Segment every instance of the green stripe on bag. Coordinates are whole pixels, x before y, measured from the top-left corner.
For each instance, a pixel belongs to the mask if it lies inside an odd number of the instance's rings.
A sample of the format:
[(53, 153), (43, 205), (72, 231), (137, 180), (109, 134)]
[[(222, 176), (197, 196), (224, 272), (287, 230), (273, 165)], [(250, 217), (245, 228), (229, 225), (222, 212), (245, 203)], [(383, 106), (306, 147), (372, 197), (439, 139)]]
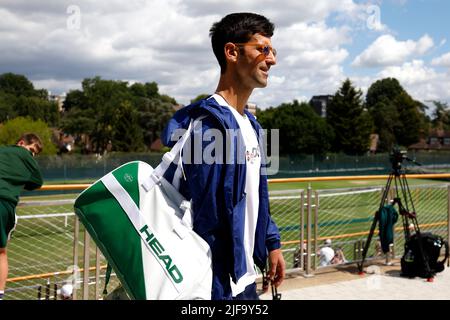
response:
[(138, 174), (138, 162), (134, 162), (119, 168), (113, 171), (112, 173), (116, 179), (129, 194), (135, 203), (138, 208), (140, 208), (140, 197), (139, 193)]
[[(113, 267), (117, 275), (127, 291), (135, 293), (133, 299), (146, 299), (146, 292), (142, 258), (141, 239), (131, 223), (127, 215), (117, 201), (100, 181), (90, 187), (89, 192), (84, 193), (81, 199), (75, 203), (76, 211), (78, 215), (94, 240)], [(127, 170), (136, 186), (130, 194), (134, 201), (139, 201), (139, 192), (137, 182), (137, 175), (138, 163), (133, 163), (131, 175), (128, 165)], [(121, 181), (131, 179), (122, 174)], [(122, 260), (113, 260), (112, 257), (119, 258)], [(109, 219), (104, 219), (106, 214)], [(126, 187), (129, 190), (131, 184)], [(124, 273), (128, 274), (125, 279)], [(96, 226), (94, 231), (92, 225)]]

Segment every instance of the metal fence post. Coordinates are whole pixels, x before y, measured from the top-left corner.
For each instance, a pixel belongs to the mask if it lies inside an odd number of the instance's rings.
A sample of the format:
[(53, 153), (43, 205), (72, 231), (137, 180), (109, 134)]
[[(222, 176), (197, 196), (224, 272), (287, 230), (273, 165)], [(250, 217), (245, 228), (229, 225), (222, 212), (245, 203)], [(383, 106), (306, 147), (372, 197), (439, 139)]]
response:
[(300, 207), (300, 240), (299, 249), (300, 255), (299, 259), (300, 267), (301, 269), (305, 270), (305, 246), (304, 248), (305, 241), (304, 226), (305, 222), (304, 215), (305, 214), (304, 209), (305, 204), (304, 201), (304, 191), (302, 191), (300, 196), (301, 200)]
[(73, 270), (74, 274), (73, 277), (74, 281), (73, 286), (73, 300), (77, 300), (77, 295), (78, 281), (77, 277), (78, 273), (78, 260), (79, 254), (78, 250), (79, 230), (79, 225), (80, 225), (78, 217), (75, 216), (74, 221), (74, 230), (73, 251)]
[(96, 247), (96, 262), (95, 281), (95, 299), (96, 301), (99, 297), (99, 290), (100, 272), (100, 251), (98, 247)]
[(318, 239), (318, 216), (319, 198), (318, 193), (316, 190), (314, 193), (314, 222), (313, 220), (314, 226), (314, 238), (313, 242), (314, 246), (313, 257), (312, 262), (313, 260), (313, 270), (316, 270), (317, 263), (316, 260), (318, 249), (318, 243), (317, 245)]
[(308, 186), (307, 191), (307, 222), (306, 220), (307, 226), (306, 234), (307, 242), (307, 246), (306, 265), (306, 269), (305, 271), (306, 275), (310, 275), (311, 271), (311, 226), (312, 214), (311, 195), (312, 193), (311, 186)]
[[(447, 243), (449, 243), (450, 245), (450, 186), (448, 186), (447, 200), (447, 204), (448, 208), (447, 207), (448, 212), (447, 227)], [(449, 268), (450, 264), (450, 259), (447, 259), (447, 265)]]
[(84, 236), (84, 263), (83, 284), (83, 300), (88, 300), (89, 298), (89, 271), (90, 259), (89, 255), (90, 243), (90, 238), (89, 233), (85, 229)]

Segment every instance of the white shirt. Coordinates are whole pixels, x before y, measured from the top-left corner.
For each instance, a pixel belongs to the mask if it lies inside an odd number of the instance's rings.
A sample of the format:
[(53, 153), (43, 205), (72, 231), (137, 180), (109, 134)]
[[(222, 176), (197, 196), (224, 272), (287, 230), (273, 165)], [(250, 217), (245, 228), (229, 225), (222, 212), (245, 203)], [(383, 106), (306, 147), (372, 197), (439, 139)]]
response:
[(244, 236), (244, 244), (246, 259), (247, 272), (235, 283), (231, 280), (231, 285), (233, 296), (243, 292), (247, 286), (255, 282), (257, 274), (253, 258), (255, 239), (255, 234), (257, 222), (259, 206), (259, 191), (260, 175), (261, 159), (260, 150), (256, 133), (250, 121), (246, 115), (241, 115), (236, 109), (231, 106), (218, 94), (211, 96), (221, 105), (229, 108), (237, 121), (242, 134), (246, 150), (246, 179), (245, 184), (246, 200)]
[(320, 266), (326, 266), (331, 264), (331, 260), (332, 260), (335, 254), (334, 250), (330, 247), (326, 246), (328, 247), (324, 247), (319, 250), (320, 260)]

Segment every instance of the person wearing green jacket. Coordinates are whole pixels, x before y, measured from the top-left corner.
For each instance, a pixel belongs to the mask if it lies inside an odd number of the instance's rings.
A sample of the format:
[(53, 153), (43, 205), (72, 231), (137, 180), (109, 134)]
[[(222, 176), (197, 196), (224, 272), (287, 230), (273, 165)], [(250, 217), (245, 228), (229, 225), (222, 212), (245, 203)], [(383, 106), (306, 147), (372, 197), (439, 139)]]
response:
[(20, 193), (24, 190), (33, 190), (41, 187), (43, 183), (42, 174), (36, 162), (33, 157), (41, 152), (43, 147), (41, 140), (35, 133), (26, 133), (21, 136), (15, 145), (0, 147), (0, 300), (2, 300), (4, 293), (8, 271), (8, 264), (6, 247), (11, 234), (15, 227), (16, 223), (16, 218), (15, 209), (19, 200)]

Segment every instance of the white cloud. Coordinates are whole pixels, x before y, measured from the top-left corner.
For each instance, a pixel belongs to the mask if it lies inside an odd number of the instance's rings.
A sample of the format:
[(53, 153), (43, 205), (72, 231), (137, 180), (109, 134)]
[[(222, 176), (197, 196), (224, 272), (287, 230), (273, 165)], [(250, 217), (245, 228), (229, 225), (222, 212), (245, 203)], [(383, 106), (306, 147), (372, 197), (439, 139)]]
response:
[(314, 50), (328, 48), (336, 48), (342, 45), (350, 43), (351, 39), (349, 35), (350, 30), (346, 27), (329, 27), (325, 22), (315, 23), (309, 23), (299, 22), (285, 28), (280, 29), (274, 36), (274, 41), (278, 46), (292, 50), (292, 54), (296, 54), (300, 51), (307, 50)]
[[(357, 3), (353, 0), (336, 1), (320, 0), (251, 0), (247, 1), (231, 0), (226, 2), (217, 0), (127, 0), (92, 1), (84, 0), (48, 0), (39, 2), (22, 0), (2, 0), (0, 11), (0, 73), (13, 72), (26, 75), (39, 88), (45, 88), (57, 93), (79, 88), (83, 79), (98, 75), (106, 79), (118, 79), (133, 82), (157, 81), (161, 92), (172, 96), (182, 103), (187, 103), (200, 93), (210, 93), (215, 89), (219, 76), (219, 68), (211, 49), (209, 31), (212, 24), (226, 14), (239, 11), (257, 12), (266, 16), (275, 23), (276, 27), (273, 44), (279, 51), (278, 64), (271, 69), (268, 88), (255, 91), (250, 99), (261, 107), (274, 106), (297, 99), (303, 101), (316, 94), (334, 94), (346, 77), (344, 66), (351, 52), (352, 38), (356, 31), (369, 28), (366, 23), (371, 14), (366, 11), (368, 4)], [(426, 35), (416, 41), (398, 41), (390, 36), (381, 37), (360, 56), (358, 64), (365, 65), (396, 66), (402, 70), (389, 70), (401, 74), (407, 79), (405, 61), (427, 53), (434, 44), (430, 36)], [(80, 9), (80, 28), (73, 30), (67, 28), (68, 21), (73, 15), (66, 10), (73, 3)], [(437, 84), (437, 79), (444, 79), (441, 83), (448, 84), (440, 73), (427, 84), (433, 86), (432, 92), (443, 95), (448, 89)], [(355, 77), (367, 87), (371, 84), (365, 77)], [(432, 76), (432, 69), (422, 65), (426, 72), (426, 77)], [(388, 42), (389, 47), (383, 47), (377, 41)], [(373, 31), (385, 30), (380, 21), (380, 26)], [(444, 62), (436, 58), (436, 66)], [(417, 71), (421, 68), (416, 65), (412, 69)]]
[(342, 63), (348, 55), (347, 50), (340, 48), (342, 49), (332, 50), (328, 49), (316, 50), (305, 51), (290, 55), (285, 59), (286, 64), (291, 67), (293, 66), (297, 66), (302, 69), (313, 69), (330, 67), (331, 66)]
[(424, 61), (420, 60), (414, 60), (411, 62), (407, 62), (400, 66), (394, 66), (388, 67), (381, 71), (378, 75), (383, 78), (390, 77), (394, 77), (398, 79), (402, 84), (409, 85), (414, 85), (421, 84), (435, 80), (437, 78), (437, 74), (434, 69), (430, 68), (425, 65)]
[[(260, 105), (276, 105), (286, 100), (311, 95), (318, 91), (335, 90), (336, 85), (344, 76), (341, 65), (348, 55), (345, 45), (351, 42), (350, 29), (345, 26), (345, 19), (358, 19), (365, 8), (349, 0), (338, 2), (322, 0), (284, 1), (282, 5), (274, 0), (224, 1), (181, 0), (155, 1), (132, 0), (125, 2), (118, 0), (93, 2), (85, 0), (69, 1), (48, 0), (40, 4), (23, 0), (3, 0), (2, 4), (0, 26), (2, 60), (0, 58), (0, 73), (13, 72), (26, 75), (39, 87), (45, 87), (55, 93), (76, 89), (84, 78), (98, 75), (104, 78), (144, 82), (155, 81), (159, 84), (161, 92), (174, 96), (180, 103), (187, 103), (200, 93), (208, 93), (214, 90), (219, 77), (219, 68), (210, 46), (209, 28), (225, 14), (238, 11), (258, 12), (270, 18), (275, 24), (274, 46), (279, 50), (279, 64), (271, 70), (270, 89), (261, 91), (254, 97), (261, 98)], [(79, 28), (70, 29), (67, 22), (75, 16), (66, 9), (74, 3), (79, 10)], [(326, 18), (338, 14), (342, 25), (333, 27), (327, 25)], [(268, 96), (268, 90), (276, 90)]]
[(404, 63), (407, 58), (411, 57), (424, 55), (427, 51), (433, 47), (434, 43), (432, 38), (426, 34), (417, 41), (410, 40), (404, 41), (398, 41), (391, 35), (383, 35), (379, 37), (362, 53), (356, 57), (352, 63), (353, 66), (358, 67), (370, 67), (389, 66)]
[(355, 4), (353, 0), (332, 1), (324, 0), (283, 0), (282, 2), (277, 0), (231, 0), (227, 1), (217, 0), (212, 0), (208, 1), (202, 0), (192, 0), (188, 1), (180, 1), (180, 12), (188, 16), (195, 17), (214, 14), (217, 19), (223, 15), (233, 12), (257, 12), (268, 17), (275, 23), (277, 27), (284, 27), (300, 21), (309, 23), (323, 21), (327, 19), (331, 14), (336, 13), (341, 14), (347, 18), (355, 16), (359, 11), (363, 10), (363, 6)]
[(44, 80), (37, 80), (33, 81), (33, 84), (36, 89), (41, 89), (58, 88), (57, 92), (54, 92), (50, 90), (49, 94), (59, 94), (66, 93), (70, 90), (81, 89), (81, 82), (79, 81), (67, 80), (46, 79)]
[(450, 69), (450, 52), (446, 53), (441, 56), (432, 60), (432, 65), (445, 67), (449, 67)]
[(348, 55), (348, 51), (341, 47), (350, 42), (349, 30), (345, 28), (329, 28), (325, 23), (312, 24), (300, 23), (281, 30), (275, 35), (274, 44), (280, 48), (280, 60), (279, 65), (288, 70), (299, 70), (312, 69), (317, 70), (329, 68), (335, 65), (339, 65), (345, 60)]
[[(282, 102), (288, 102), (294, 99), (301, 101), (309, 100), (312, 95), (334, 93), (338, 88), (341, 82), (345, 77), (342, 65), (348, 55), (348, 51), (342, 47), (351, 42), (350, 29), (346, 27), (330, 27), (325, 22), (315, 23), (308, 23), (300, 22), (279, 30), (274, 36), (273, 41), (279, 52), (277, 65), (272, 68), (269, 80), (269, 87), (265, 90), (256, 90), (253, 99), (258, 99), (262, 106), (276, 105)], [(276, 97), (266, 94), (266, 92), (277, 92)], [(283, 79), (282, 83), (279, 79)]]
[(400, 66), (388, 67), (378, 73), (378, 78), (394, 77), (399, 80), (400, 84), (412, 95), (414, 99), (422, 101), (429, 100), (450, 100), (450, 93), (448, 89), (450, 86), (450, 73), (439, 73), (432, 68), (426, 65), (424, 61), (420, 60), (414, 60), (410, 62), (407, 62)]

